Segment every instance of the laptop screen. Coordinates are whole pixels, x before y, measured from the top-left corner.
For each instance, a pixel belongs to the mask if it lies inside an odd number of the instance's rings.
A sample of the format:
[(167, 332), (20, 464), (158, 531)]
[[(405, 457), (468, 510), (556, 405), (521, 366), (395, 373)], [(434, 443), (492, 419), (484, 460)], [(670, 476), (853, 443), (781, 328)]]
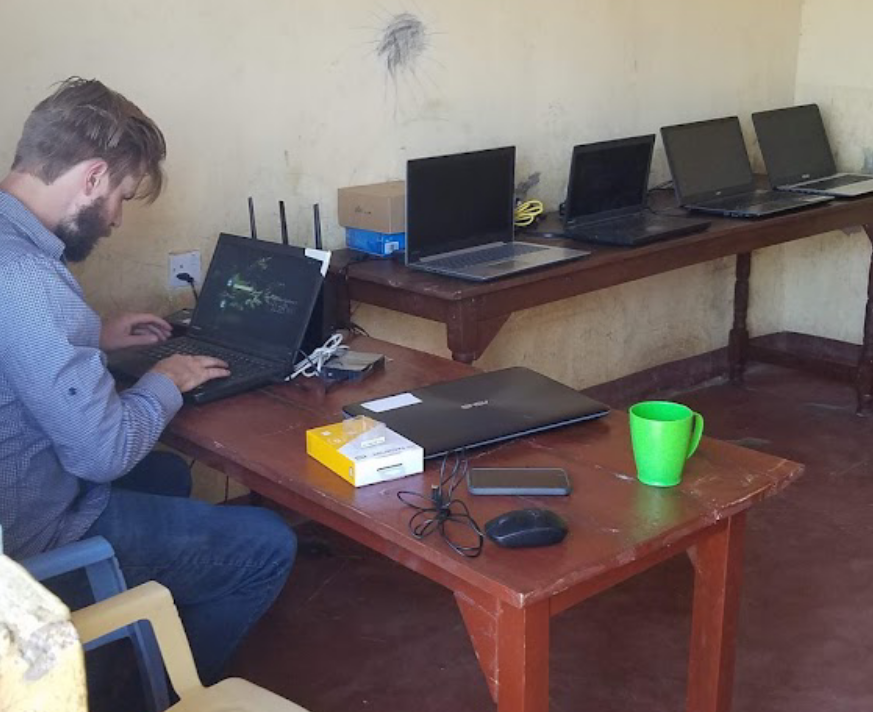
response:
[(415, 262), (426, 257), (497, 241), (511, 241), (513, 236), (515, 147), (497, 149), (412, 160), (408, 161), (406, 182), (407, 262)]
[(755, 183), (738, 117), (718, 119), (661, 128), (661, 132), (675, 188), (681, 204), (699, 203), (724, 197), (754, 191)]
[(753, 114), (753, 120), (771, 184), (775, 186), (783, 186), (836, 174), (836, 168), (818, 106), (813, 104)]
[(281, 360), (294, 360), (307, 326), (322, 283), (321, 262), (305, 257), (299, 248), (222, 234), (215, 250), (191, 324), (190, 334), (225, 344), (245, 352)]
[(638, 211), (644, 207), (646, 202), (649, 173), (655, 136), (649, 135), (640, 137), (575, 146), (573, 150), (565, 210), (566, 222), (572, 222), (594, 217), (598, 219)]

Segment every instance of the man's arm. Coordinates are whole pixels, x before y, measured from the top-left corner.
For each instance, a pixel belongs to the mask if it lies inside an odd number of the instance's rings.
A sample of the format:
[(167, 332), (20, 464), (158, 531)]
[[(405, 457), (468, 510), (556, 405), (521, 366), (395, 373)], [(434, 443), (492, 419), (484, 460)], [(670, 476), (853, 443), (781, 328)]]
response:
[(29, 413), (50, 440), (64, 469), (74, 475), (90, 481), (109, 481), (125, 473), (152, 449), (163, 429), (183, 403), (179, 390), (167, 375), (153, 372), (145, 375), (136, 385), (119, 396), (99, 348), (73, 345), (68, 336), (70, 327), (63, 309), (81, 298), (61, 280), (51, 264), (35, 258), (20, 260), (4, 267), (0, 276), (0, 358), (4, 375)]

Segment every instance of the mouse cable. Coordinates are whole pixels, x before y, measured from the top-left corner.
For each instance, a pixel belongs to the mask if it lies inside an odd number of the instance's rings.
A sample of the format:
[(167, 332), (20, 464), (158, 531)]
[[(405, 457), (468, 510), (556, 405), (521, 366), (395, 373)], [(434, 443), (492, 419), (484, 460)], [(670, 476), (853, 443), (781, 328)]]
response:
[[(445, 542), (457, 553), (467, 558), (476, 558), (481, 554), (484, 543), (484, 533), (470, 513), (466, 503), (453, 497), (455, 490), (465, 478), (469, 463), (464, 450), (456, 450), (451, 468), (447, 467), (451, 453), (445, 453), (440, 467), (439, 484), (432, 486), (430, 496), (410, 491), (397, 491), (397, 498), (406, 505), (416, 510), (408, 522), (409, 530), (415, 538), (420, 540), (437, 531)], [(465, 532), (463, 542), (457, 540), (450, 532), (449, 524), (457, 525), (450, 528), (457, 531), (458, 526), (467, 528), (473, 533)]]
[(516, 227), (527, 227), (533, 224), (536, 220), (544, 211), (544, 206), (542, 202), (538, 200), (528, 200), (517, 205), (514, 212), (514, 223)]
[(321, 375), (325, 363), (339, 353), (348, 351), (349, 347), (342, 344), (343, 338), (341, 334), (335, 332), (323, 345), (317, 348), (307, 355), (301, 351), (303, 358), (296, 363), (292, 372), (285, 380), (291, 380), (301, 376), (307, 378), (317, 377)]

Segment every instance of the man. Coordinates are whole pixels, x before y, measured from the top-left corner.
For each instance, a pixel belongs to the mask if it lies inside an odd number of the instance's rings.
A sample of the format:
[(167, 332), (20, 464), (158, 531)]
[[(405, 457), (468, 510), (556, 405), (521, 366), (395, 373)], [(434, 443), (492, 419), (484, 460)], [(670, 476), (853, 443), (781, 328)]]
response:
[(0, 183), (0, 521), (8, 555), (24, 557), (92, 535), (103, 535), (113, 545), (129, 587), (153, 579), (171, 589), (186, 627), (201, 674), (208, 683), (216, 680), (235, 646), (276, 597), (288, 576), (297, 547), (293, 533), (274, 512), (250, 507), (218, 507), (190, 499), (190, 473), (179, 457), (166, 453), (150, 453), (163, 429), (183, 404), (181, 394), (211, 379), (229, 375), (226, 364), (211, 357), (175, 355), (163, 361), (120, 395), (106, 367), (106, 351), (165, 340), (171, 331), (166, 321), (149, 314), (131, 314), (102, 322), (86, 304), (80, 287), (66, 264), (85, 259), (99, 240), (121, 224), (123, 203), (136, 197), (155, 200), (161, 191), (166, 148), (162, 132), (137, 106), (99, 82), (71, 78), (37, 106), (26, 121), (10, 172)]

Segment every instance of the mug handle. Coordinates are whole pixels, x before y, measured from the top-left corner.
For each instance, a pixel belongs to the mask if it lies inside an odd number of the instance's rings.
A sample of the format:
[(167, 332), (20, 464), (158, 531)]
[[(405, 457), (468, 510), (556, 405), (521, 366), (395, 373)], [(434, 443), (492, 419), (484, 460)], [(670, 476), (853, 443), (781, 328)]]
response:
[(704, 419), (702, 415), (696, 412), (693, 412), (694, 422), (693, 430), (686, 459), (690, 458), (694, 453), (698, 447), (703, 433), (704, 425)]

